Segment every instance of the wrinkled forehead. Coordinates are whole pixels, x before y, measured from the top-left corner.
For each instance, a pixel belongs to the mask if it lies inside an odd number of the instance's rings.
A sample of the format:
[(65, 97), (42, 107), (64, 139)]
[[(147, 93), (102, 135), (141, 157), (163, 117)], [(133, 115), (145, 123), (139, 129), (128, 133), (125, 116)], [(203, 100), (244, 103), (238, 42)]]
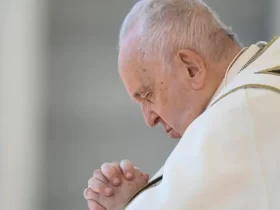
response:
[(125, 65), (119, 71), (120, 76), (122, 81), (126, 87), (127, 91), (131, 97), (135, 98), (135, 96), (144, 94), (152, 88), (153, 84), (153, 80), (152, 75), (149, 74), (149, 71), (144, 68), (142, 68), (138, 66), (133, 65), (129, 63)]
[(128, 92), (131, 97), (138, 93), (140, 94), (144, 94), (144, 92), (149, 90), (153, 86), (154, 80), (154, 78), (153, 71), (148, 69), (148, 66), (141, 62), (137, 54), (129, 54), (120, 52), (119, 59), (119, 73), (122, 80)]

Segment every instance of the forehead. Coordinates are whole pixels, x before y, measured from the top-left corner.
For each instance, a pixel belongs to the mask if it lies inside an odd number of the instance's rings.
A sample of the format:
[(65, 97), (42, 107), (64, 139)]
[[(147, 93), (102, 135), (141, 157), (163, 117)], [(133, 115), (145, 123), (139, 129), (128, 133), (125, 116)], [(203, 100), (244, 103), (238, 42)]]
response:
[(150, 89), (154, 82), (154, 72), (148, 64), (144, 64), (141, 60), (141, 56), (139, 52), (134, 52), (130, 49), (126, 51), (126, 49), (122, 49), (120, 50), (119, 59), (119, 70), (120, 76), (128, 92), (131, 97), (134, 97), (134, 94), (138, 94), (137, 93), (141, 94)]

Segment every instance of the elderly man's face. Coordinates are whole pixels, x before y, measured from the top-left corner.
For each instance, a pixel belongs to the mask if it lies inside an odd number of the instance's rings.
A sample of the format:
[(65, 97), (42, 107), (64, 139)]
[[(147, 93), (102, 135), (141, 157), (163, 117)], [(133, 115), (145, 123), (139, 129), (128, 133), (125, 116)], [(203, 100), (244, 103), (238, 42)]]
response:
[[(139, 53), (132, 50), (133, 46), (125, 46), (120, 49), (119, 60), (119, 68), (120, 76), (131, 98), (137, 102), (141, 107), (143, 115), (147, 125), (152, 127), (159, 123), (163, 125), (164, 129), (171, 138), (180, 138), (183, 134), (189, 125), (203, 110), (205, 104), (202, 98), (201, 90), (203, 86), (205, 76), (202, 69), (197, 69), (195, 65), (201, 65), (200, 60), (195, 60), (199, 63), (194, 64), (186, 64), (179, 53), (174, 60), (172, 67), (164, 69), (164, 61), (160, 61), (156, 59), (152, 59), (148, 62), (141, 61), (141, 56)], [(187, 65), (189, 65), (190, 69), (189, 70)], [(190, 53), (189, 58), (192, 56)]]

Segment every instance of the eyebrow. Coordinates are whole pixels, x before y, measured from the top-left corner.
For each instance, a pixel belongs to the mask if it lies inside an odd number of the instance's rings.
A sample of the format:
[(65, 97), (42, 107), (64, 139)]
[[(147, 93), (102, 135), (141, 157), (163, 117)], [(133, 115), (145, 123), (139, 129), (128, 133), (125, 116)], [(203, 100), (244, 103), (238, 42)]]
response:
[(135, 92), (133, 95), (134, 98), (140, 98), (141, 96), (142, 95), (138, 92)]
[(143, 97), (143, 94), (145, 97), (146, 94), (152, 91), (151, 87), (149, 86), (143, 86), (137, 90), (133, 95), (134, 98), (139, 98)]

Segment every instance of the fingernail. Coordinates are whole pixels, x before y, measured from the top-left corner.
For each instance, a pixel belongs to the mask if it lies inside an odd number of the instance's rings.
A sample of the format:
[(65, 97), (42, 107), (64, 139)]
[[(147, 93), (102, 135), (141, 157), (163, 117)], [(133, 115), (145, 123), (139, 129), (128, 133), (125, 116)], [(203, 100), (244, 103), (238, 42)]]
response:
[(126, 174), (126, 178), (132, 178), (132, 172), (131, 174), (130, 172)]
[(120, 184), (120, 180), (118, 178), (114, 178), (113, 183), (116, 185)]
[(89, 188), (86, 188), (84, 191), (84, 196), (86, 197), (87, 196), (89, 192)]
[(111, 195), (113, 192), (112, 188), (107, 188), (106, 187), (105, 192), (107, 195)]

